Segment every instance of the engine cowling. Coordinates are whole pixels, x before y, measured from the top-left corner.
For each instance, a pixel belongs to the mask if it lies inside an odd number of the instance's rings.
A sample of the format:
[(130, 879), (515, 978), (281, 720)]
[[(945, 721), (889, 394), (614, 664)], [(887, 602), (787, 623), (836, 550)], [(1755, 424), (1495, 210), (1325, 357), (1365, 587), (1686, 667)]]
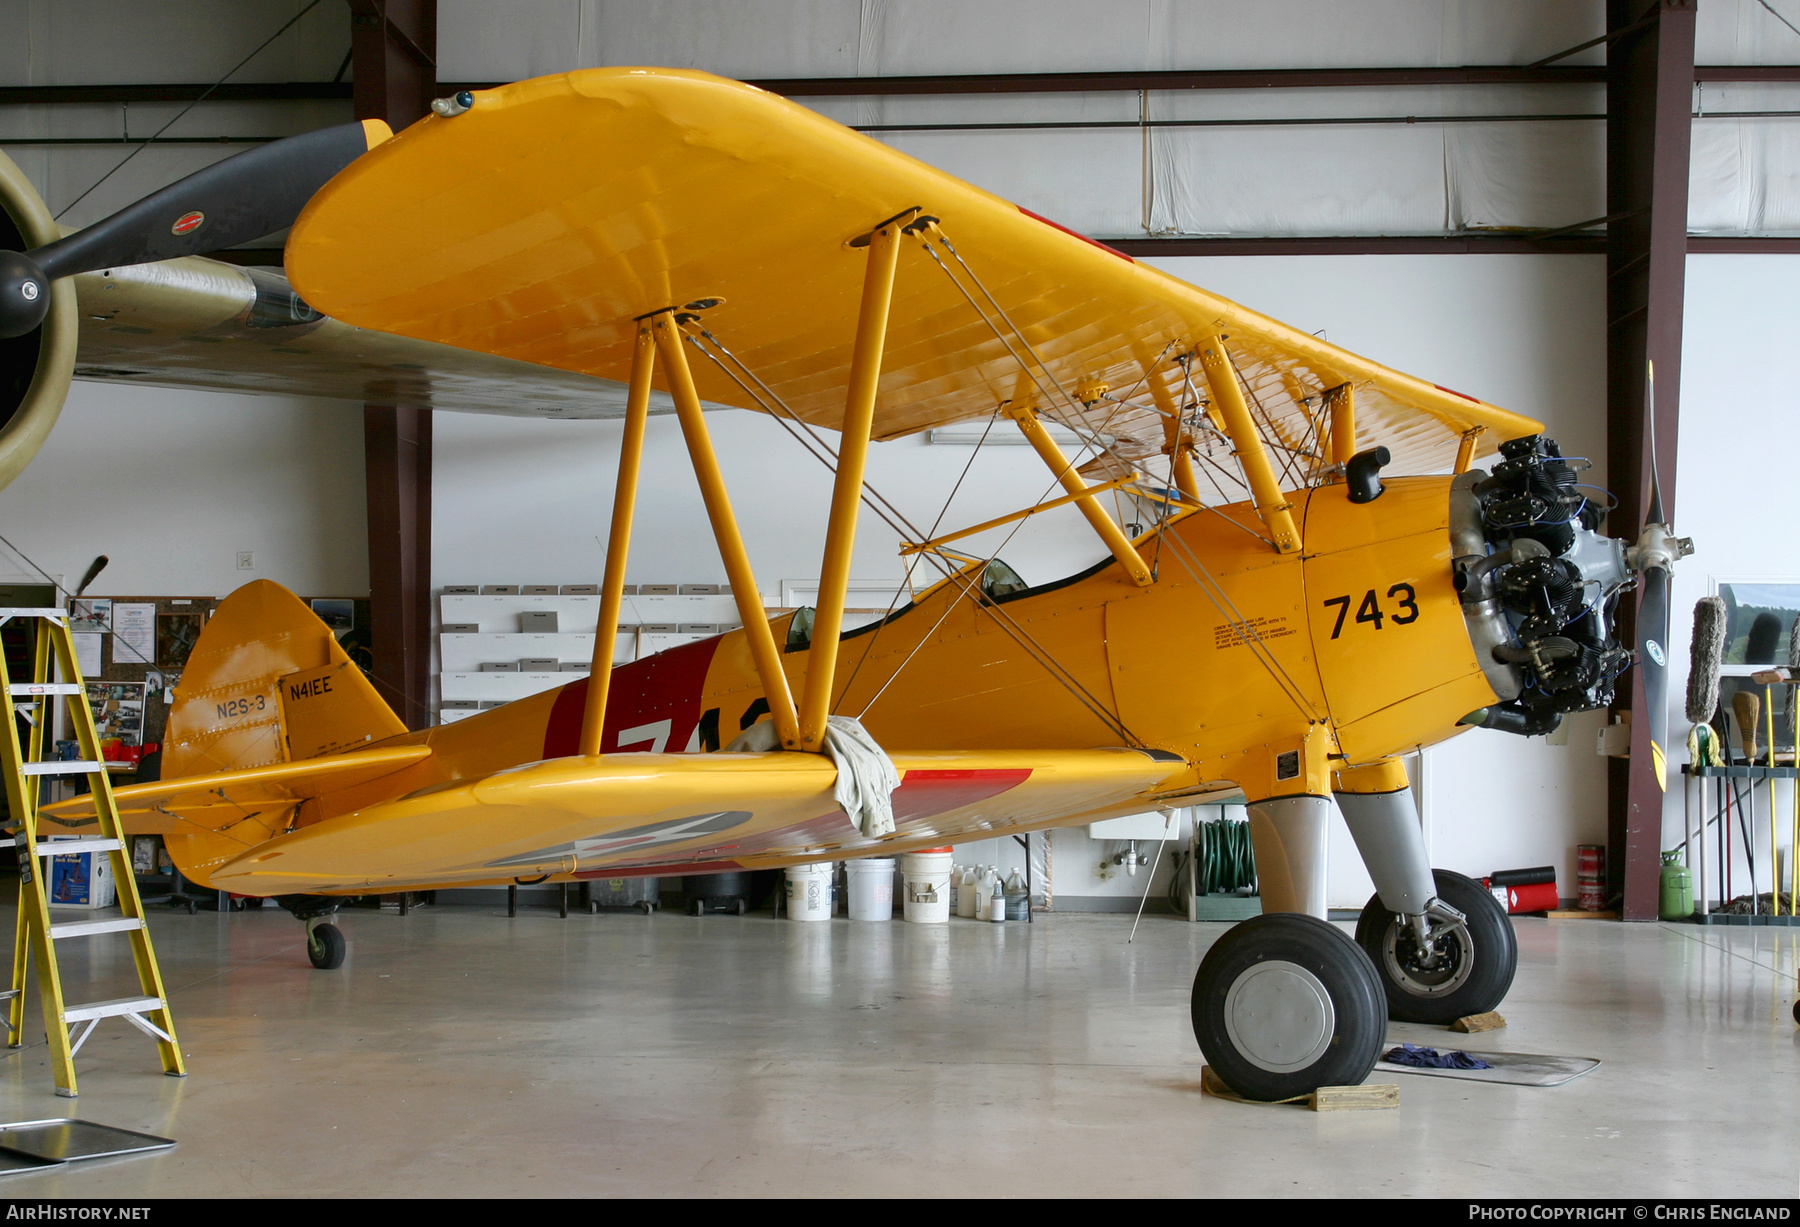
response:
[[(66, 278), (51, 284), (49, 310), (42, 324), (22, 336), (0, 340), (0, 489), (11, 483), (42, 447), (56, 422), (69, 391), (77, 354), (78, 320), (76, 293), (72, 280)], [(28, 251), (58, 239), (61, 232), (35, 188), (10, 159), (0, 152), (0, 250)]]

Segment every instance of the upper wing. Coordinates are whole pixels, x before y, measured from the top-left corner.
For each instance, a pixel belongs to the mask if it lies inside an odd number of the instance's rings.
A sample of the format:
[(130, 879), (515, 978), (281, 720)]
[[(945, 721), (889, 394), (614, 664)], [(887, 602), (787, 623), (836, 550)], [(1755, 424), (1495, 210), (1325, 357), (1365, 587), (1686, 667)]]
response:
[[(240, 267), (198, 256), (76, 275), (80, 320), (76, 379), (256, 393), (319, 396), (450, 410), (561, 419), (623, 417), (626, 387), (610, 379), (357, 327), (320, 315), (294, 293), (284, 273), (270, 269)], [(656, 393), (651, 412), (673, 410), (665, 394)]]
[[(1540, 429), (1533, 421), (1387, 368), (1133, 261), (777, 96), (702, 73), (660, 69), (594, 69), (481, 91), (465, 115), (425, 118), (352, 164), (316, 195), (290, 235), (286, 266), (307, 300), (341, 318), (372, 328), (623, 381), (636, 316), (706, 298), (723, 298), (705, 325), (803, 418), (833, 428), (841, 422), (864, 260), (847, 242), (913, 207), (937, 218), (959, 254), (906, 252), (892, 308), (875, 430), (881, 438), (990, 413), (998, 402), (1029, 397), (1052, 412), (1103, 429), (1127, 459), (1161, 448), (1161, 419), (1150, 402), (1183, 394), (1168, 359), (1222, 333), (1274, 444), (1305, 455), (1324, 389), (1355, 385), (1360, 439), (1388, 446), (1403, 466), (1445, 467), (1462, 435), (1480, 428), (1479, 448)], [(695, 364), (701, 395), (723, 403), (757, 407), (724, 373)], [(1015, 356), (1042, 359), (1046, 373), (1029, 380)], [(1131, 405), (1096, 397), (1100, 384)]]
[(626, 754), (550, 760), (407, 796), (321, 822), (259, 845), (209, 873), (213, 886), (254, 894), (353, 893), (562, 875), (593, 877), (668, 868), (681, 872), (711, 872), (915, 849), (1000, 830), (1042, 827), (1147, 808), (1193, 791), (1190, 768), (1137, 750), (905, 753), (893, 755), (903, 783), (892, 796), (898, 830), (886, 839), (868, 839), (839, 810), (832, 796), (837, 768), (823, 756), (792, 754)]

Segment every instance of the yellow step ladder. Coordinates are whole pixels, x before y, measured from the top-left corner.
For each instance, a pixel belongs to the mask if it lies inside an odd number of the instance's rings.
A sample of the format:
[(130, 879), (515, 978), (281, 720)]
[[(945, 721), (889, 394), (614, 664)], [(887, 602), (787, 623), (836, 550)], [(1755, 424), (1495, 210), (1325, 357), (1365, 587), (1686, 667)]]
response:
[[(0, 766), (19, 853), (20, 885), (7, 1024), (11, 1047), (22, 1047), (28, 954), (35, 964), (58, 1096), (73, 1097), (78, 1093), (73, 1058), (103, 1018), (121, 1017), (156, 1040), (165, 1074), (185, 1077), (183, 1060), (101, 751), (94, 719), (77, 666), (67, 613), (60, 610), (0, 608), (0, 626), (15, 619), (35, 622), (33, 681), (13, 682), (0, 652), (0, 703), (4, 704), (5, 732), (0, 737)], [(73, 1005), (65, 1001), (56, 951), (57, 942), (127, 932), (138, 973), (140, 995)], [(48, 903), (45, 857), (84, 852), (110, 856), (120, 917), (87, 921), (53, 922)], [(97, 826), (76, 839), (40, 840), (37, 810), (43, 777), (87, 776), (95, 804)], [(44, 760), (56, 703), (65, 699), (81, 761)], [(30, 727), (23, 746), (18, 732), (21, 717)]]

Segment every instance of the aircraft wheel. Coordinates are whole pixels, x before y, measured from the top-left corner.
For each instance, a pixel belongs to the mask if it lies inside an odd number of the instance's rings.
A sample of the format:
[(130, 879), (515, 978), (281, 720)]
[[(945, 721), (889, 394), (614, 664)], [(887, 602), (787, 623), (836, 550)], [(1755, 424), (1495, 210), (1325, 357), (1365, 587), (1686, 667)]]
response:
[(1435, 958), (1427, 960), (1410, 927), (1373, 897), (1365, 907), (1357, 924), (1356, 939), (1375, 965), (1385, 989), (1390, 1018), (1400, 1021), (1447, 1025), (1464, 1016), (1491, 1011), (1499, 1005), (1510, 988), (1517, 966), (1517, 940), (1509, 919), (1492, 895), (1469, 877), (1446, 870), (1433, 871), (1438, 897), (1467, 917), (1466, 924), (1449, 929), (1436, 942)]
[(308, 935), (308, 955), (314, 967), (323, 970), (336, 969), (342, 965), (346, 952), (346, 941), (340, 929), (330, 924), (319, 924), (311, 929)]
[(1321, 1086), (1359, 1084), (1373, 1068), (1385, 1037), (1386, 1013), (1381, 982), (1363, 949), (1327, 922), (1303, 914), (1275, 913), (1256, 917), (1234, 926), (1208, 951), (1196, 975), (1192, 997), (1192, 1021), (1196, 1037), (1210, 1067), (1237, 1093), (1249, 1099), (1272, 1101), (1307, 1094)]

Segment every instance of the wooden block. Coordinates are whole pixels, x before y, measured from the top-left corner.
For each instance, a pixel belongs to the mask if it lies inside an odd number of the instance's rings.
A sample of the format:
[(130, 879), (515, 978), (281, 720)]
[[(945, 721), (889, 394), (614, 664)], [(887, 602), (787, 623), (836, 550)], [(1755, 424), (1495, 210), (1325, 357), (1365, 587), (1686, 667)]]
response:
[(1208, 1066), (1202, 1066), (1202, 1093), (1225, 1100), (1254, 1106), (1303, 1105), (1317, 1111), (1370, 1110), (1399, 1107), (1399, 1088), (1397, 1084), (1376, 1084), (1357, 1086), (1321, 1087), (1317, 1091), (1276, 1101), (1261, 1101), (1245, 1098), (1234, 1091)]
[(1451, 1031), (1469, 1034), (1501, 1029), (1507, 1026), (1505, 1018), (1497, 1012), (1489, 1012), (1461, 1017), (1450, 1025)]
[(1203, 1093), (1229, 1101), (1257, 1106), (1273, 1106), (1278, 1103), (1298, 1103), (1308, 1100), (1311, 1096), (1301, 1095), (1278, 1101), (1261, 1101), (1245, 1098), (1234, 1091), (1208, 1066), (1202, 1066), (1202, 1087)]
[(1551, 910), (1544, 913), (1548, 919), (1570, 920), (1618, 920), (1618, 913), (1614, 911), (1590, 911), (1577, 909)]
[(1308, 1098), (1308, 1107), (1317, 1112), (1331, 1111), (1396, 1109), (1399, 1105), (1399, 1086), (1395, 1084), (1368, 1084), (1357, 1086), (1321, 1087)]

